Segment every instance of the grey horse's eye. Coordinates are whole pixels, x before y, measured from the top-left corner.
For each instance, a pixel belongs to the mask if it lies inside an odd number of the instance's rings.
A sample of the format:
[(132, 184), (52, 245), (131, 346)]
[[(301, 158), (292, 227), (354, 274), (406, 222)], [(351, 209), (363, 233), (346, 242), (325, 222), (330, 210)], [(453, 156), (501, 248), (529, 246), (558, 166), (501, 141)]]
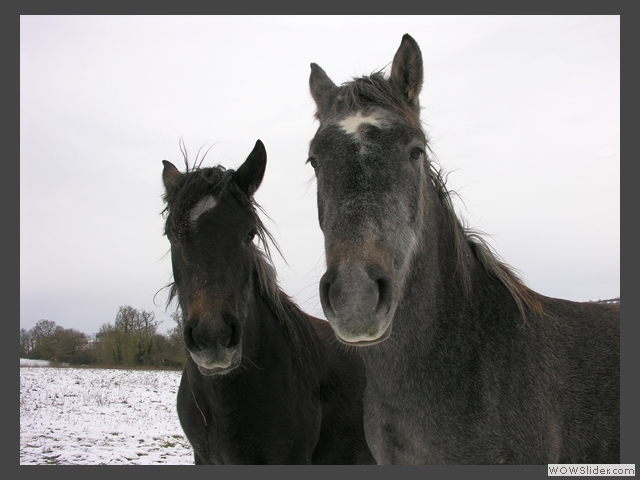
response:
[(413, 160), (417, 160), (421, 158), (425, 153), (425, 150), (421, 147), (414, 147), (411, 151), (410, 156)]
[(313, 157), (309, 157), (306, 163), (310, 164), (314, 169), (315, 170), (319, 169), (318, 168), (318, 165), (317, 160)]

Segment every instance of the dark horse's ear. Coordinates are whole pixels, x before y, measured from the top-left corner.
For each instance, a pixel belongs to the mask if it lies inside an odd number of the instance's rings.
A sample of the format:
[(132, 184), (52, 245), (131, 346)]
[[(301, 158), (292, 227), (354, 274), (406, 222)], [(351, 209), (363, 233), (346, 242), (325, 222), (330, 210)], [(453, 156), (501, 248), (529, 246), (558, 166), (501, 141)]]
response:
[(402, 42), (393, 59), (390, 77), (390, 81), (394, 87), (400, 91), (412, 105), (415, 109), (419, 110), (419, 96), (423, 81), (423, 62), (420, 49), (416, 41), (410, 35), (406, 34), (402, 37)]
[(164, 166), (162, 177), (165, 188), (168, 192), (175, 186), (182, 175), (178, 169), (170, 162), (164, 159), (162, 162)]
[(238, 186), (250, 197), (253, 195), (260, 185), (264, 176), (267, 158), (266, 150), (263, 143), (258, 139), (253, 150), (242, 165), (234, 172), (233, 179)]
[(311, 94), (315, 102), (317, 107), (315, 115), (318, 120), (322, 120), (327, 115), (329, 106), (333, 104), (335, 98), (339, 90), (339, 87), (335, 85), (322, 68), (315, 63), (311, 63), (311, 72), (309, 82)]

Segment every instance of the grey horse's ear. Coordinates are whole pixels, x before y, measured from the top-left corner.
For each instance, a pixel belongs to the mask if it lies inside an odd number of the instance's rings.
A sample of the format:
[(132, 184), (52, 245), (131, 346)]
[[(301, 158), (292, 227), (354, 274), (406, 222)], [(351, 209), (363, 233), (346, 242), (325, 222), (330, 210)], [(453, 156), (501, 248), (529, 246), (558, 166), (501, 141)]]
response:
[(318, 120), (322, 121), (328, 114), (329, 106), (333, 104), (334, 100), (338, 93), (339, 89), (328, 76), (322, 68), (315, 63), (311, 63), (311, 72), (309, 80), (310, 91), (317, 107), (315, 115)]
[(260, 185), (263, 179), (266, 168), (267, 156), (264, 144), (258, 139), (254, 148), (245, 161), (233, 174), (233, 179), (238, 186), (250, 197), (253, 195)]
[(164, 170), (163, 168), (162, 178), (165, 188), (167, 192), (174, 188), (178, 181), (182, 175), (178, 169), (170, 162), (166, 160), (163, 160)]
[(390, 77), (390, 81), (406, 98), (411, 103), (413, 107), (419, 110), (419, 95), (422, 87), (423, 79), (423, 62), (421, 52), (417, 43), (409, 34), (405, 34), (402, 39), (402, 42), (393, 59)]

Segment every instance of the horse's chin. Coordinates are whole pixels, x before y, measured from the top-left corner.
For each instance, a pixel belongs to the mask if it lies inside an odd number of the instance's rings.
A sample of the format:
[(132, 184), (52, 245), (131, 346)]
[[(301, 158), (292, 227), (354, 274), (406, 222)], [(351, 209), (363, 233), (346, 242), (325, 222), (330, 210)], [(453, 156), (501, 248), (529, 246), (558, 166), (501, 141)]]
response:
[(220, 363), (212, 362), (208, 359), (205, 360), (196, 354), (190, 353), (191, 360), (196, 364), (200, 373), (205, 376), (220, 376), (229, 374), (240, 365), (242, 356), (240, 351), (236, 350), (232, 355), (231, 359), (224, 363)]
[(381, 335), (375, 338), (370, 340), (366, 339), (350, 340), (343, 337), (338, 330), (335, 331), (336, 337), (340, 342), (346, 345), (358, 347), (366, 347), (378, 344), (383, 342), (388, 339), (391, 334), (392, 330), (392, 323), (394, 322), (389, 322), (387, 328), (383, 331)]
[(205, 376), (220, 376), (225, 375), (236, 369), (238, 365), (231, 365), (227, 367), (222, 367), (208, 368), (198, 365), (198, 371)]

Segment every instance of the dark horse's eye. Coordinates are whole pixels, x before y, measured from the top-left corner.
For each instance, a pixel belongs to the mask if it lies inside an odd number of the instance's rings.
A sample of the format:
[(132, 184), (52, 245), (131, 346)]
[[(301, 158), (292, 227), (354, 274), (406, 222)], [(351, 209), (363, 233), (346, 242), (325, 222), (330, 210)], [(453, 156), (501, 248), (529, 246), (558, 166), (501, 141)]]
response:
[(317, 160), (313, 157), (309, 157), (306, 163), (309, 163), (314, 169), (315, 170), (319, 169), (318, 168)]
[(417, 160), (421, 158), (422, 155), (424, 155), (425, 151), (422, 147), (414, 147), (411, 151), (410, 155), (413, 160)]
[(254, 229), (250, 231), (244, 239), (244, 242), (247, 244), (251, 243), (255, 237), (257, 233), (258, 232)]

